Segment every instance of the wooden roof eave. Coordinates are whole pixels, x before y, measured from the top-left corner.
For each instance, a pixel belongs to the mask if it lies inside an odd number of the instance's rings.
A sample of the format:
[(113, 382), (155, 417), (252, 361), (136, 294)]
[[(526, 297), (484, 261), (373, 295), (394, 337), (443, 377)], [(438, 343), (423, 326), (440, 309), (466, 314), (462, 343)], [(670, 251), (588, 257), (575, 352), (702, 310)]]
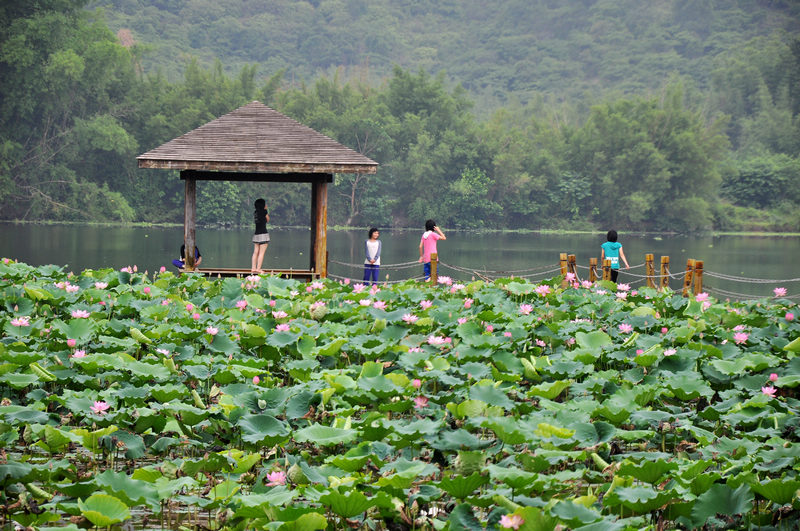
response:
[[(195, 161), (152, 159), (138, 157), (138, 168), (154, 169), (212, 171), (271, 174), (276, 173), (301, 173), (305, 174), (320, 173), (357, 173), (376, 174), (378, 164), (303, 163), (257, 162), (223, 161)], [(252, 180), (245, 178), (241, 180)]]

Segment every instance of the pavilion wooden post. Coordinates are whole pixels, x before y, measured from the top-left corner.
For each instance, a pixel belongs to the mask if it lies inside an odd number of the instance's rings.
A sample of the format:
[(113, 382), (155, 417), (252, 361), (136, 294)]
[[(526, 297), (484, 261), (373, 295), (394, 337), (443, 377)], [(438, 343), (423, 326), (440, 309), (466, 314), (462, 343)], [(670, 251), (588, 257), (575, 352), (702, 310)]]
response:
[(687, 262), (686, 270), (683, 284), (682, 295), (686, 297), (692, 285), (693, 274), (695, 265), (695, 259), (688, 259)]
[(647, 287), (654, 288), (655, 284), (654, 255), (651, 253), (647, 253), (645, 257), (646, 273), (646, 281)]
[(577, 280), (577, 274), (576, 255), (572, 254), (568, 255), (568, 271), (574, 275), (576, 280)]
[(704, 262), (701, 260), (696, 260), (694, 270), (694, 280), (693, 293), (696, 295), (703, 291), (703, 274)]
[(561, 287), (564, 288), (568, 285), (565, 277), (568, 271), (568, 257), (567, 253), (560, 253), (560, 273), (562, 277)]
[(433, 285), (438, 285), (438, 253), (431, 253), (430, 257), (431, 257), (430, 267), (431, 269), (431, 275), (430, 280)]
[(669, 287), (669, 256), (662, 256), (661, 259), (660, 276), (661, 274), (660, 283), (660, 289), (662, 290)]
[(326, 258), (327, 252), (327, 182), (323, 181), (313, 181), (312, 186), (311, 211), (311, 249), (310, 268), (312, 272), (323, 278), (327, 277), (327, 262)]
[(597, 279), (597, 257), (592, 257), (589, 261), (589, 281), (594, 283)]
[(184, 224), (184, 239), (185, 251), (184, 262), (185, 264), (184, 269), (192, 272), (195, 268), (195, 243), (196, 204), (196, 181), (194, 178), (185, 176), (185, 201)]
[(605, 280), (611, 280), (611, 260), (607, 258), (603, 260), (602, 268), (603, 270), (603, 274), (602, 279)]

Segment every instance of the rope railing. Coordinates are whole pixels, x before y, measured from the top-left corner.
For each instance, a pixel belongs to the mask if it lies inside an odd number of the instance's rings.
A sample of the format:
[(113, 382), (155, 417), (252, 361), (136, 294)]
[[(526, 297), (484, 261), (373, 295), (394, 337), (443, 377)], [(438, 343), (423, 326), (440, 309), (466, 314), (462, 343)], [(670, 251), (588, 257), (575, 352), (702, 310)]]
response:
[[(661, 256), (660, 271), (656, 271), (653, 254), (646, 254), (646, 261), (617, 271), (631, 287), (642, 285), (662, 289), (671, 289), (668, 281), (683, 278), (683, 287), (673, 288), (677, 292), (682, 290), (684, 296), (700, 293), (704, 291), (719, 298), (734, 298), (740, 300), (751, 300), (774, 296), (770, 294), (762, 294), (742, 293), (741, 290), (724, 289), (714, 285), (703, 287), (703, 277), (711, 278), (725, 282), (758, 285), (772, 284), (777, 285), (800, 282), (800, 278), (780, 279), (761, 279), (704, 270), (703, 261), (688, 259), (686, 270), (674, 272), (670, 271), (669, 256)], [(560, 263), (513, 270), (494, 270), (469, 267), (433, 260), (436, 264), (434, 270), (440, 267), (458, 273), (487, 281), (510, 277), (525, 279), (535, 282), (551, 275), (566, 275), (571, 272), (579, 283), (583, 280), (580, 272), (589, 271), (588, 280), (607, 278), (610, 270), (610, 263), (607, 259), (604, 264), (599, 264), (596, 258), (590, 259), (590, 266), (578, 265), (575, 260), (575, 256), (562, 253)], [(381, 270), (401, 271), (421, 266), (419, 260), (392, 264), (381, 264)], [(359, 270), (364, 267), (364, 263), (350, 263), (329, 259), (330, 264)], [(404, 279), (391, 280), (387, 279), (379, 283), (388, 284), (424, 280), (423, 275)], [(790, 300), (800, 299), (800, 293), (793, 295), (784, 295), (779, 298)], [(349, 277), (329, 274), (331, 278), (345, 280)], [(644, 274), (637, 272), (641, 267), (647, 269)], [(357, 281), (357, 274), (350, 280)], [(433, 273), (434, 281), (439, 273)]]

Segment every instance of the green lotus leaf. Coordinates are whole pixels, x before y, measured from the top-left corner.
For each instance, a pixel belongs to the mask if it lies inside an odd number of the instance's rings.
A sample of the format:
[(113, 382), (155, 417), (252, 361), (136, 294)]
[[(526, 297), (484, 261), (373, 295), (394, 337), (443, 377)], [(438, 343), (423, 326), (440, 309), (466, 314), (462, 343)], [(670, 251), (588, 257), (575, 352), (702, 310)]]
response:
[(292, 501), (299, 495), (299, 491), (289, 489), (284, 486), (278, 486), (270, 489), (268, 492), (260, 494), (250, 494), (238, 496), (236, 499), (239, 505), (235, 513), (236, 516), (248, 518), (256, 518), (265, 516), (265, 506), (284, 506)]
[(692, 400), (701, 396), (708, 399), (712, 398), (714, 393), (713, 389), (698, 375), (687, 373), (680, 373), (671, 377), (666, 383), (666, 387), (674, 393), (677, 398), (684, 401)]
[(601, 421), (597, 421), (592, 423), (578, 423), (573, 425), (575, 432), (574, 437), (580, 442), (582, 446), (588, 447), (603, 443), (612, 439), (616, 433), (617, 429), (615, 426)]
[(551, 401), (561, 394), (561, 392), (568, 388), (573, 383), (569, 380), (556, 380), (556, 381), (535, 385), (530, 387), (528, 394), (532, 396), (536, 396), (544, 398)]
[(337, 338), (327, 344), (315, 347), (313, 353), (314, 356), (327, 356), (325, 357), (335, 356), (339, 355), (343, 346), (348, 343), (348, 339), (344, 338)]
[(265, 446), (273, 446), (284, 442), (288, 440), (289, 430), (285, 424), (271, 415), (260, 414), (243, 416), (238, 420), (237, 425), (242, 431), (242, 440), (248, 442)]
[(358, 434), (357, 430), (331, 427), (318, 424), (313, 425), (296, 431), (293, 435), (294, 440), (298, 442), (311, 442), (317, 445), (324, 446), (328, 446), (338, 444), (345, 444), (351, 442), (357, 438)]
[(82, 515), (98, 527), (106, 527), (129, 519), (131, 516), (128, 506), (116, 497), (105, 494), (94, 494), (85, 500), (78, 500), (78, 506)]
[(571, 528), (577, 528), (583, 525), (597, 521), (603, 518), (601, 514), (581, 504), (575, 503), (571, 501), (561, 501), (552, 506), (551, 513), (565, 523)]
[(754, 496), (749, 486), (744, 484), (735, 489), (723, 484), (714, 484), (704, 493), (698, 497), (691, 512), (691, 518), (695, 525), (699, 526), (705, 524), (709, 518), (721, 513), (730, 516), (747, 513), (752, 509)]
[(502, 407), (504, 409), (513, 409), (514, 404), (503, 391), (491, 385), (475, 384), (470, 389), (470, 398), (474, 400), (478, 400), (483, 402), (492, 406)]
[(548, 438), (555, 437), (565, 439), (572, 437), (575, 433), (575, 430), (565, 428), (542, 422), (543, 423), (538, 423), (534, 433), (541, 437)]
[(481, 423), (481, 427), (487, 428), (491, 430), (496, 434), (498, 438), (506, 444), (512, 445), (521, 444), (528, 441), (530, 437), (529, 435), (520, 430), (519, 422), (515, 419), (510, 417), (493, 417)]
[(446, 407), (451, 413), (455, 417), (459, 419), (470, 418), (485, 416), (488, 406), (485, 402), (478, 400), (466, 400), (460, 404), (448, 403)]
[(601, 351), (604, 347), (613, 345), (613, 341), (608, 334), (602, 331), (598, 330), (588, 333), (580, 332), (576, 332), (575, 336), (576, 344), (580, 347), (594, 351)]
[(343, 493), (337, 490), (332, 490), (319, 498), (320, 502), (330, 507), (333, 512), (344, 518), (352, 518), (364, 512), (375, 504), (363, 494), (356, 490), (351, 490), (347, 493)]
[(489, 478), (480, 474), (479, 472), (476, 472), (467, 477), (459, 475), (460, 476), (445, 477), (440, 480), (436, 485), (443, 490), (460, 500), (464, 499), (477, 489), (489, 482)]
[(631, 461), (626, 460), (620, 466), (617, 473), (624, 476), (631, 476), (646, 483), (655, 484), (659, 482), (665, 475), (678, 469), (678, 464), (673, 461), (667, 461), (663, 459), (658, 459), (654, 460), (645, 460), (637, 464)]
[(241, 486), (238, 482), (231, 480), (226, 480), (214, 485), (209, 493), (209, 498), (216, 501), (221, 500), (227, 500), (234, 496), (241, 488)]
[(504, 467), (490, 464), (487, 468), (492, 479), (505, 483), (513, 489), (521, 489), (530, 485), (539, 478), (539, 474), (526, 471), (518, 468), (510, 467)]
[(28, 373), (7, 373), (0, 376), (0, 382), (8, 385), (18, 390), (23, 389), (36, 383), (40, 382), (40, 378), (37, 375)]
[(464, 503), (456, 506), (450, 513), (448, 517), (449, 529), (455, 531), (483, 531), (484, 527), (474, 514), (472, 504)]
[(277, 348), (282, 349), (290, 345), (294, 345), (300, 336), (300, 333), (289, 331), (282, 331), (278, 332), (274, 332), (270, 334), (267, 340), (267, 344)]
[(779, 505), (786, 505), (792, 502), (798, 495), (798, 490), (800, 490), (800, 480), (782, 479), (773, 479), (765, 481), (748, 483), (752, 490), (763, 497)]
[(658, 491), (650, 486), (640, 486), (626, 487), (616, 487), (612, 492), (604, 497), (603, 504), (608, 507), (613, 507), (621, 505), (638, 514), (643, 514), (659, 508), (667, 504), (674, 498), (673, 494), (667, 491)]
[(295, 520), (283, 523), (278, 529), (278, 531), (315, 531), (327, 529), (328, 525), (327, 519), (320, 513), (312, 511), (301, 515)]
[(129, 477), (123, 472), (115, 472), (111, 470), (107, 470), (95, 477), (96, 483), (110, 494), (118, 498), (129, 507), (146, 504), (152, 510), (157, 510), (160, 505), (160, 499), (155, 485)]
[(783, 351), (784, 350), (795, 353), (800, 353), (800, 337), (798, 337), (783, 347)]
[(33, 466), (27, 463), (12, 461), (6, 463), (0, 464), (0, 482), (5, 483), (7, 479), (13, 480), (14, 483), (20, 482), (24, 482), (33, 471), (34, 471)]
[(42, 448), (49, 453), (54, 454), (62, 451), (72, 442), (77, 439), (69, 432), (63, 431), (50, 425), (44, 426), (44, 438), (37, 441), (36, 445)]
[(208, 344), (208, 347), (211, 351), (228, 355), (238, 352), (240, 348), (238, 344), (233, 342), (227, 335), (220, 331), (212, 338)]

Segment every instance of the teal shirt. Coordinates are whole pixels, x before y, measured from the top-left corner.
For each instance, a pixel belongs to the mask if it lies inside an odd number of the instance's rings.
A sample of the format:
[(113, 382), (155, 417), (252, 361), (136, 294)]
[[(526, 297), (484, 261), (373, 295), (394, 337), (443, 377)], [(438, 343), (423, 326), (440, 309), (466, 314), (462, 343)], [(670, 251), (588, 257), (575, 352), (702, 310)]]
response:
[(606, 259), (610, 260), (612, 269), (620, 269), (619, 256), (619, 251), (622, 247), (622, 244), (618, 242), (611, 242), (607, 241), (601, 245)]

